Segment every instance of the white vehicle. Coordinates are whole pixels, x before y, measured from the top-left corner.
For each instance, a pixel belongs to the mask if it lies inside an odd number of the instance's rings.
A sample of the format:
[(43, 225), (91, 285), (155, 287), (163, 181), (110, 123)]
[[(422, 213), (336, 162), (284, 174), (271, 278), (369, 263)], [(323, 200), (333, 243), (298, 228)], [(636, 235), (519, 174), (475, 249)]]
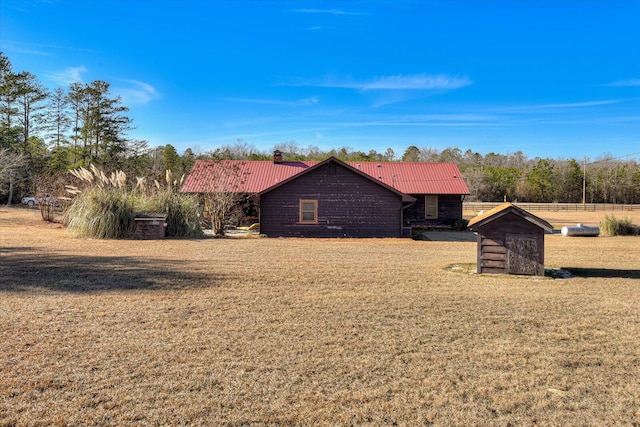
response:
[[(24, 197), (21, 202), (21, 203), (30, 207), (37, 206), (39, 203), (39, 199), (30, 195), (29, 197)], [(41, 200), (47, 203), (51, 203), (57, 206), (58, 204), (58, 200), (56, 197), (46, 196), (45, 197), (41, 197), (40, 200)]]
[(22, 204), (29, 206), (34, 206), (38, 204), (38, 201), (36, 197), (24, 197), (21, 202), (22, 202)]

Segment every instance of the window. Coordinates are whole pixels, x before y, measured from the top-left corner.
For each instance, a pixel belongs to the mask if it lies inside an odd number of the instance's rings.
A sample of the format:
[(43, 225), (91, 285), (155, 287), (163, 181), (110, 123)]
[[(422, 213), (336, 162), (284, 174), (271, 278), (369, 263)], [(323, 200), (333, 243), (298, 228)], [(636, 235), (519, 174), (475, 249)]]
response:
[(317, 210), (318, 204), (317, 200), (300, 200), (300, 223), (305, 224), (317, 224)]
[(438, 219), (438, 195), (425, 195), (425, 219)]

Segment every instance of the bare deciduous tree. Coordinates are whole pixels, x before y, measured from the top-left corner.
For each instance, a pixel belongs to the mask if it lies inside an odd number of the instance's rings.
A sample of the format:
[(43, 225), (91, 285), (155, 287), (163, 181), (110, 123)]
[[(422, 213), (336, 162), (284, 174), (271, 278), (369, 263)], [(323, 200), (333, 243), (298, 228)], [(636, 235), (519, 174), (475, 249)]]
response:
[(214, 172), (209, 176), (211, 177), (205, 188), (206, 193), (203, 194), (204, 204), (204, 215), (205, 219), (210, 220), (213, 233), (221, 236), (224, 232), (225, 224), (238, 222), (242, 213), (240, 202), (244, 196), (242, 189), (245, 178), (241, 170), (240, 165), (220, 160), (215, 163)]
[(6, 149), (0, 149), (0, 183), (4, 186), (8, 182), (9, 186), (8, 193), (7, 206), (12, 203), (13, 190), (15, 183), (16, 172), (26, 164), (26, 156), (22, 153), (14, 153)]

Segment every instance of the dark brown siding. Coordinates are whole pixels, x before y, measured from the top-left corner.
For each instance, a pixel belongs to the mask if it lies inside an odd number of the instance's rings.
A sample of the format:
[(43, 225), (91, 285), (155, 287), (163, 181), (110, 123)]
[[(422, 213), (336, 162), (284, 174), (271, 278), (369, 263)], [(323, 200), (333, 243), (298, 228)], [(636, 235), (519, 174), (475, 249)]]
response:
[(478, 254), (477, 258), (478, 266), (477, 273), (498, 273), (527, 274), (544, 275), (544, 230), (536, 225), (517, 215), (510, 213), (483, 226), (478, 229)]
[[(260, 199), (260, 221), (261, 232), (271, 237), (399, 237), (401, 233), (401, 213), (402, 201), (399, 195), (346, 168), (335, 163), (329, 163), (319, 168), (282, 185), (262, 195)], [(318, 224), (299, 224), (299, 203), (300, 199), (318, 200)]]
[(438, 219), (425, 219), (425, 194), (411, 194), (416, 200), (415, 204), (405, 209), (403, 222), (405, 226), (420, 225), (452, 225), (458, 220), (462, 220), (462, 200), (461, 195), (438, 195)]

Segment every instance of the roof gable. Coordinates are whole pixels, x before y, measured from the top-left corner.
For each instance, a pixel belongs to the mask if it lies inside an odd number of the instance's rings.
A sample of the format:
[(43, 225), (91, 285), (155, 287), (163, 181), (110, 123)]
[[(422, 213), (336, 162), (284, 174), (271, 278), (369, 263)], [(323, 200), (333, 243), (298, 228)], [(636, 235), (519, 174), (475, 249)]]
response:
[(297, 174), (290, 177), (258, 193), (253, 197), (258, 198), (262, 195), (271, 191), (285, 184), (305, 175), (330, 163), (334, 163), (354, 173), (359, 175), (368, 180), (400, 196), (403, 202), (414, 202), (416, 199), (394, 188), (389, 186), (382, 182), (375, 179), (371, 176), (334, 157), (331, 157), (323, 161), (307, 168)]
[(553, 226), (546, 221), (511, 203), (507, 202), (485, 212), (484, 213), (473, 218), (469, 221), (468, 226), (471, 230), (475, 231), (489, 223), (492, 222), (509, 214), (514, 214), (528, 221), (550, 233), (553, 233)]
[[(189, 193), (200, 193), (216, 191), (224, 187), (228, 191), (242, 192), (251, 194), (258, 193), (299, 173), (320, 163), (313, 161), (284, 162), (278, 165), (270, 161), (212, 160), (197, 160), (187, 177), (181, 191)], [(341, 162), (383, 184), (405, 194), (441, 194), (464, 195), (469, 194), (469, 190), (461, 175), (457, 166), (453, 163), (395, 162)]]

